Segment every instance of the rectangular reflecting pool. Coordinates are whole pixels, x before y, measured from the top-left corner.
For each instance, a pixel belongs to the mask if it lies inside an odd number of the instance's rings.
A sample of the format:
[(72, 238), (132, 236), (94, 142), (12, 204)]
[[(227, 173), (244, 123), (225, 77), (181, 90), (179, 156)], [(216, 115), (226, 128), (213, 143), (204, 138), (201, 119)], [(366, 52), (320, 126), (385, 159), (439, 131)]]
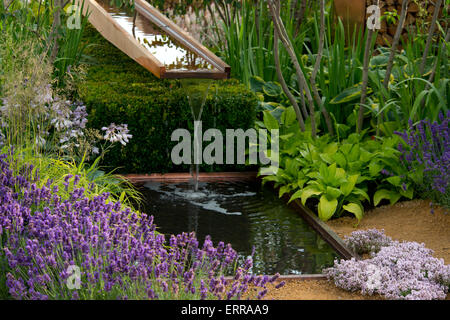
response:
[(140, 190), (145, 197), (144, 212), (153, 216), (159, 232), (169, 235), (195, 231), (200, 242), (209, 234), (216, 246), (219, 241), (231, 244), (243, 260), (252, 253), (254, 247), (253, 259), (254, 263), (253, 272), (260, 274), (274, 274), (278, 272), (283, 275), (290, 275), (313, 274), (321, 273), (323, 268), (331, 266), (338, 255), (298, 214), (275, 195), (273, 190), (261, 186), (259, 182), (228, 182), (200, 183), (198, 192), (194, 192), (192, 183), (169, 184), (157, 182), (149, 182)]

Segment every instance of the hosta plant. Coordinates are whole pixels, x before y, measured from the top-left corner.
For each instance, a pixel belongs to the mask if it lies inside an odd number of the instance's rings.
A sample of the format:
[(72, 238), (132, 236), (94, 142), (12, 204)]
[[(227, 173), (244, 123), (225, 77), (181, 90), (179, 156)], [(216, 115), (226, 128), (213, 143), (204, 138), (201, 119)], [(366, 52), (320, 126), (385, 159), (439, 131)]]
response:
[(282, 113), (279, 120), (269, 111), (264, 111), (264, 121), (257, 124), (261, 127), (272, 129), (276, 128), (280, 130), (279, 142), (280, 167), (276, 174), (263, 177), (263, 183), (273, 182), (278, 189), (280, 197), (286, 194), (291, 194), (291, 200), (300, 199), (305, 206), (307, 199), (314, 198), (318, 199), (318, 212), (321, 219), (326, 221), (334, 217), (340, 217), (345, 211), (352, 214), (360, 221), (364, 213), (364, 203), (369, 203), (376, 206), (386, 200), (393, 204), (399, 201), (402, 197), (412, 199), (414, 195), (414, 182), (417, 177), (414, 172), (408, 172), (407, 168), (398, 161), (401, 154), (396, 147), (401, 139), (395, 137), (379, 139), (366, 137), (364, 132), (360, 134), (352, 134), (344, 139), (327, 135), (323, 135), (313, 140), (308, 132), (300, 132), (293, 108), (289, 107)]
[(314, 171), (310, 172), (307, 176), (309, 179), (306, 186), (293, 194), (290, 201), (300, 198), (304, 206), (308, 198), (313, 197), (319, 198), (318, 210), (319, 218), (324, 221), (328, 220), (336, 214), (339, 216), (343, 210), (350, 212), (360, 221), (363, 215), (364, 210), (361, 201), (365, 199), (369, 201), (370, 199), (365, 190), (355, 187), (360, 174), (355, 174), (351, 175), (342, 168), (338, 168), (335, 162), (328, 166), (322, 162), (318, 172)]

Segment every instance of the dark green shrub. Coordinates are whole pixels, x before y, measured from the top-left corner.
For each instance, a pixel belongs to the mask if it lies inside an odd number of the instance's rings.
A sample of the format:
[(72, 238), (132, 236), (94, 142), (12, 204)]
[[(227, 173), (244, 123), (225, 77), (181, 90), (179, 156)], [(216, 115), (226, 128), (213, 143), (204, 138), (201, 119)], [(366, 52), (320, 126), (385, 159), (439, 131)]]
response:
[[(102, 38), (93, 28), (88, 28), (85, 34), (85, 41), (94, 45), (89, 47), (86, 53), (93, 58), (94, 63), (88, 69), (86, 81), (78, 86), (79, 97), (88, 107), (90, 127), (101, 128), (112, 123), (127, 123), (133, 138), (126, 147), (117, 146), (106, 154), (103, 164), (109, 167), (117, 167), (121, 173), (144, 173), (176, 171), (187, 171), (187, 166), (174, 166), (170, 158), (171, 149), (178, 143), (170, 141), (172, 132), (180, 127), (193, 131), (193, 120), (186, 93), (178, 80), (159, 80)], [(257, 101), (254, 94), (234, 80), (215, 82), (211, 87), (205, 105), (202, 118), (204, 132), (209, 128), (216, 128), (225, 133), (225, 129), (247, 129), (253, 127), (256, 116)], [(218, 166), (203, 166), (201, 170), (242, 170), (244, 167)]]

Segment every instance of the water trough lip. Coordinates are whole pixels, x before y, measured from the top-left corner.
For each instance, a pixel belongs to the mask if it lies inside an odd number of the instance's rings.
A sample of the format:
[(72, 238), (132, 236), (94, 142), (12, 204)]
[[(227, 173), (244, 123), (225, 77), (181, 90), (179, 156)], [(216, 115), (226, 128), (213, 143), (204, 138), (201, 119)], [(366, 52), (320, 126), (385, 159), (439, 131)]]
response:
[[(328, 226), (322, 221), (308, 208), (302, 205), (299, 200), (294, 200), (288, 205), (294, 209), (343, 259), (360, 259), (362, 258), (347, 247), (342, 239)], [(174, 173), (156, 174), (128, 174), (120, 176), (135, 185), (143, 185), (148, 182), (163, 182), (172, 183), (187, 182), (192, 179), (191, 173)], [(247, 181), (254, 181), (259, 179), (256, 172), (216, 172), (208, 173), (204, 172), (199, 174), (199, 180), (203, 182)], [(304, 274), (302, 275), (282, 275), (278, 278), (283, 281), (298, 280), (327, 280), (325, 274)], [(290, 200), (291, 195), (286, 195), (282, 198), (286, 203)], [(278, 191), (275, 187), (274, 190)]]

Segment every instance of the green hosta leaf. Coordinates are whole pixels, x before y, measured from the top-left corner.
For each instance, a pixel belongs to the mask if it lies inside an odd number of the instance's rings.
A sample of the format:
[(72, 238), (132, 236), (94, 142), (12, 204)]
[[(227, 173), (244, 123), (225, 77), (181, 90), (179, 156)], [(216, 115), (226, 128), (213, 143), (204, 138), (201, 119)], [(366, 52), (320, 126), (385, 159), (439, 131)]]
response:
[(318, 179), (319, 177), (319, 173), (316, 171), (311, 171), (313, 172), (309, 172), (306, 176), (312, 179)]
[(341, 190), (338, 189), (333, 187), (327, 186), (326, 193), (329, 198), (339, 198), (342, 194)]
[(378, 175), (383, 168), (383, 166), (379, 164), (376, 160), (372, 160), (369, 165), (368, 168), (369, 168), (369, 172), (372, 177), (374, 177), (378, 176)]
[(358, 220), (359, 221), (361, 221), (362, 218), (364, 213), (364, 210), (361, 204), (354, 203), (350, 203), (348, 204), (343, 206), (343, 209), (351, 213), (353, 213)]
[(281, 188), (280, 186), (279, 193), (279, 198), (281, 198), (285, 193), (289, 192), (289, 187), (287, 186), (282, 186)]
[(328, 180), (327, 179), (329, 175), (328, 167), (327, 167), (325, 163), (322, 162), (320, 165), (319, 170), (320, 177), (324, 180)]
[(258, 111), (274, 111), (279, 105), (279, 104), (272, 102), (265, 102), (263, 101), (258, 103)]
[(322, 195), (319, 202), (318, 208), (319, 218), (323, 221), (327, 221), (333, 216), (336, 211), (338, 203), (338, 199), (333, 199), (329, 200), (326, 195)]
[(265, 128), (265, 126), (263, 122), (258, 120), (254, 122), (256, 123), (255, 124), (256, 128)]
[(266, 111), (263, 114), (263, 119), (265, 126), (268, 130), (272, 130), (279, 129), (279, 125), (278, 121), (270, 112)]
[(309, 179), (301, 178), (299, 178), (297, 182), (297, 184), (299, 188), (303, 188), (305, 184)]
[(389, 56), (385, 55), (377, 55), (370, 60), (370, 67), (372, 68), (379, 67), (383, 67), (387, 66), (388, 60), (389, 60)]
[(394, 186), (399, 187), (402, 185), (402, 179), (398, 176), (392, 176), (394, 177), (390, 177), (386, 179), (386, 180)]
[(373, 199), (375, 207), (376, 206), (382, 201), (380, 200), (386, 199), (390, 201), (391, 205), (395, 204), (400, 198), (401, 196), (399, 193), (394, 191), (385, 189), (380, 189), (382, 190), (378, 190), (374, 195), (374, 199)]
[(290, 138), (294, 136), (294, 133), (290, 133), (285, 135), (280, 135), (279, 138), (284, 141), (288, 141)]
[(280, 94), (281, 96), (282, 90), (281, 85), (278, 83), (269, 81), (271, 82), (265, 82), (262, 88), (263, 92), (268, 96), (273, 97), (278, 97)]
[(263, 87), (265, 83), (264, 79), (261, 78), (257, 76), (252, 76), (250, 79), (250, 87), (253, 92), (261, 92), (263, 91)]
[(346, 175), (346, 171), (342, 168), (336, 168), (335, 178), (340, 182), (343, 180), (345, 180)]
[(343, 183), (340, 188), (340, 189), (344, 195), (345, 196), (347, 196), (351, 194), (354, 189), (359, 176), (360, 175), (352, 175), (347, 178), (347, 182)]
[(360, 157), (360, 148), (359, 144), (355, 144), (352, 148), (349, 154), (348, 155), (348, 162), (354, 162), (359, 161)]
[(404, 190), (402, 186), (399, 190), (399, 191), (401, 195), (409, 199), (412, 199), (414, 195), (414, 189), (409, 185), (411, 184), (407, 184), (406, 186), (406, 190)]
[[(349, 102), (357, 99), (361, 97), (362, 82), (351, 87), (346, 89), (339, 94), (330, 101), (330, 104), (340, 104)], [(371, 94), (372, 90), (369, 86), (367, 89), (367, 94)]]
[(347, 161), (345, 157), (341, 152), (337, 152), (333, 157), (339, 167), (345, 167), (347, 165)]
[(331, 143), (329, 144), (325, 147), (323, 151), (327, 154), (332, 155), (333, 155), (338, 151), (338, 147), (339, 147), (337, 143)]
[(375, 157), (375, 154), (362, 149), (361, 148), (360, 159), (363, 162), (368, 162)]
[(348, 167), (349, 173), (356, 173), (361, 172), (361, 170), (362, 162), (358, 161), (348, 162)]
[(368, 194), (362, 189), (358, 188), (354, 188), (352, 192), (353, 195), (356, 195), (365, 199), (370, 203), (370, 198)]
[(279, 123), (281, 120), (282, 114), (284, 113), (285, 109), (285, 107), (279, 105), (273, 110), (269, 112), (276, 118)]
[(279, 182), (279, 178), (277, 176), (271, 175), (273, 176), (266, 176), (262, 178), (262, 185), (264, 185), (268, 182)]
[(330, 165), (327, 170), (328, 170), (328, 177), (331, 179), (335, 179), (336, 175), (336, 172), (337, 168), (336, 163), (334, 163)]
[(318, 187), (314, 186), (309, 186), (305, 188), (298, 191), (294, 193), (289, 201), (289, 203), (296, 199), (301, 198), (301, 201), (303, 205), (305, 205), (307, 200), (308, 199), (313, 196), (317, 196), (321, 194), (322, 194), (322, 192)]
[(319, 155), (322, 160), (328, 164), (330, 164), (334, 163), (332, 156), (326, 153), (323, 153)]
[(339, 149), (340, 153), (344, 154), (342, 155), (347, 155), (349, 154), (351, 150), (353, 145), (352, 144), (344, 143), (346, 144), (342, 144)]
[(287, 108), (286, 108), (282, 116), (282, 123), (287, 126), (289, 126), (296, 122), (297, 118), (294, 108), (292, 106)]

